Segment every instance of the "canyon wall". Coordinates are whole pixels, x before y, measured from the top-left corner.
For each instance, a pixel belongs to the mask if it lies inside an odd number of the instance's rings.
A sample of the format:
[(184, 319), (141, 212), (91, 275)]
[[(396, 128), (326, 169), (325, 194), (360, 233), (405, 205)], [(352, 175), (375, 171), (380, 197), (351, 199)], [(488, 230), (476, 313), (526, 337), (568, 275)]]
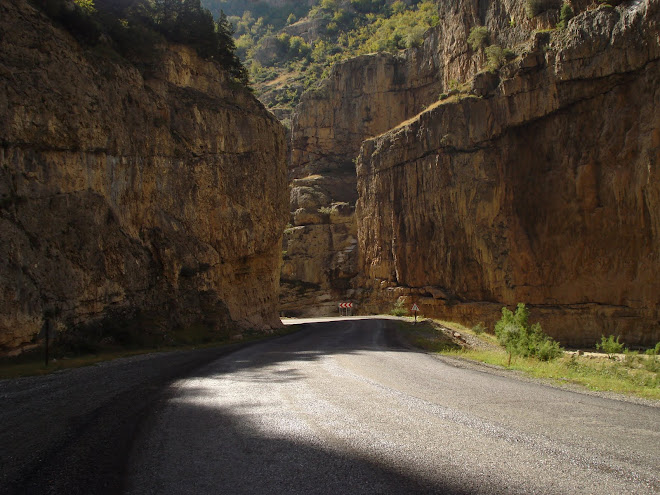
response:
[(200, 59), (190, 48), (168, 46), (161, 61), (144, 73), (119, 57), (111, 57), (97, 49), (83, 49), (71, 36), (22, 0), (7, 0), (0, 5), (0, 301), (0, 351), (36, 342), (48, 315), (62, 333), (94, 329), (100, 336), (108, 325), (142, 325), (144, 332), (165, 335), (171, 328), (202, 324), (223, 333), (237, 334), (246, 328), (265, 329), (280, 325), (277, 315), (281, 232), (287, 220), (286, 151), (284, 129), (247, 90), (234, 84), (215, 64)]
[(292, 117), (290, 177), (292, 187), (290, 228), (285, 231), (281, 302), (285, 314), (329, 314), (336, 310), (336, 302), (356, 299), (357, 253), (355, 219), (343, 219), (340, 226), (333, 225), (327, 213), (337, 205), (345, 211), (344, 202), (353, 208), (357, 197), (355, 162), (363, 140), (376, 136), (413, 117), (437, 100), (442, 92), (451, 92), (474, 76), (485, 62), (484, 50), (471, 50), (467, 42), (471, 27), (483, 25), (489, 30), (489, 42), (508, 47), (527, 42), (533, 30), (554, 26), (558, 19), (558, 10), (552, 10), (529, 20), (524, 12), (524, 3), (517, 0), (500, 0), (486, 3), (475, 1), (439, 2), (439, 24), (427, 32), (422, 46), (392, 54), (382, 53), (361, 56), (335, 65), (326, 80), (304, 94)]
[(388, 310), (399, 296), (410, 304), (415, 300), (425, 315), (457, 319), (471, 325), (481, 321), (491, 324), (498, 319), (501, 306), (524, 302), (532, 306), (532, 319), (540, 320), (547, 332), (569, 345), (592, 345), (604, 334), (621, 335), (627, 345), (652, 344), (660, 340), (660, 73), (659, 1), (641, 0), (582, 12), (561, 31), (535, 34), (517, 59), (500, 69), (498, 75), (479, 74), (471, 86), (480, 88), (478, 94), (457, 94), (432, 106), (417, 117), (363, 144), (357, 166), (359, 199), (357, 203), (359, 265), (365, 310)]
[(416, 114), (437, 97), (442, 88), (434, 58), (431, 54), (436, 52), (435, 38), (429, 38), (425, 47), (399, 55), (382, 53), (362, 56), (336, 65), (331, 71), (330, 76), (317, 87), (305, 93), (292, 118), (290, 176), (291, 181), (290, 224), (284, 235), (284, 261), (282, 269), (282, 308), (285, 314), (307, 315), (332, 314), (337, 311), (337, 302), (354, 298), (353, 280), (357, 274), (357, 240), (354, 210), (357, 193), (354, 161), (363, 140), (381, 133)]

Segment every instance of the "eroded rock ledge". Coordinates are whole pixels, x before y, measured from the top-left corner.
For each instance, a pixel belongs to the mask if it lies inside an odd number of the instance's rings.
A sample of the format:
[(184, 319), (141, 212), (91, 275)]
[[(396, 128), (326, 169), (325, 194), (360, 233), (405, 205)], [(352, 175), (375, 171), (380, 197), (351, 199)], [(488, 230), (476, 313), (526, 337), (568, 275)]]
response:
[(232, 334), (246, 327), (264, 329), (279, 325), (277, 310), (281, 234), (288, 215), (286, 176), (286, 146), (283, 128), (247, 90), (233, 86), (223, 72), (185, 47), (169, 46), (162, 63), (147, 76), (125, 61), (115, 60), (82, 49), (69, 34), (53, 26), (49, 20), (22, 0), (7, 0), (0, 8), (0, 211), (0, 349), (6, 350), (32, 342), (42, 329), (45, 314), (53, 314), (58, 330), (67, 331), (96, 322), (95, 330), (107, 323), (142, 324), (146, 332), (164, 332), (175, 326), (201, 324)]
[(547, 47), (541, 42), (499, 72), (501, 80), (481, 98), (457, 96), (436, 104), (411, 121), (364, 143), (358, 161), (358, 195), (357, 209), (361, 283), (366, 290), (364, 304), (374, 309), (387, 309), (398, 295), (418, 302), (424, 314), (461, 319), (470, 324), (497, 320), (500, 306), (527, 302), (548, 333), (571, 345), (591, 345), (603, 334), (619, 334), (628, 345), (656, 343), (660, 338), (660, 70), (659, 8), (657, 0), (646, 0), (583, 12)]

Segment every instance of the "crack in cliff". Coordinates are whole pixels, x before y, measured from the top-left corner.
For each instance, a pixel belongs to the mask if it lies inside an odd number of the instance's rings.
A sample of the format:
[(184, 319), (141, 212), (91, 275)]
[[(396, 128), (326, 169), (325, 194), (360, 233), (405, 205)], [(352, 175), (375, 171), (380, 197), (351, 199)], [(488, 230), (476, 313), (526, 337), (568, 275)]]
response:
[(188, 158), (193, 158), (197, 160), (204, 157), (231, 156), (242, 157), (253, 157), (259, 154), (257, 151), (249, 150), (241, 152), (221, 151), (216, 152), (210, 151), (204, 151), (200, 153), (188, 151), (189, 156), (179, 156), (175, 153), (169, 154), (146, 153), (142, 154), (124, 154), (118, 155), (112, 152), (111, 148), (99, 148), (81, 149), (53, 146), (37, 146), (28, 142), (15, 142), (3, 141), (0, 146), (5, 152), (11, 152), (12, 149), (41, 153), (50, 153), (77, 154), (84, 153), (85, 155), (102, 156), (119, 160), (124, 159), (137, 160), (144, 161), (145, 159), (167, 159), (173, 161), (184, 161)]
[[(392, 165), (386, 168), (380, 168), (369, 173), (358, 172), (358, 177), (369, 177), (398, 168), (407, 166), (430, 156), (440, 155), (444, 149), (445, 154), (472, 154), (490, 148), (490, 144), (496, 141), (513, 130), (539, 122), (565, 112), (571, 107), (581, 103), (587, 102), (611, 93), (616, 89), (626, 85), (625, 79), (639, 75), (647, 71), (650, 66), (657, 64), (659, 59), (653, 59), (634, 70), (622, 72), (617, 72), (596, 78), (574, 79), (563, 81), (559, 80), (555, 82), (558, 88), (593, 81), (603, 83), (609, 83), (608, 87), (602, 91), (581, 97), (564, 100), (552, 111), (522, 121), (514, 124), (505, 124), (501, 126), (501, 131), (493, 134), (470, 147), (442, 146), (426, 152), (413, 158)], [(528, 91), (520, 91), (507, 96), (495, 95), (488, 100), (494, 101), (499, 98), (504, 99), (511, 98), (515, 96), (538, 93), (544, 90), (544, 86), (539, 86)], [(409, 128), (399, 128), (396, 132), (390, 131), (372, 140), (390, 141), (394, 135), (411, 132)], [(419, 131), (425, 125), (420, 121), (424, 111), (411, 125)], [(427, 115), (431, 115), (435, 111), (439, 111), (440, 106), (428, 111)], [(383, 152), (376, 150), (372, 156)], [(461, 101), (454, 105), (462, 105)]]
[(430, 81), (430, 82), (410, 87), (403, 87), (399, 89), (395, 89), (395, 88), (382, 91), (352, 93), (351, 92), (350, 99), (361, 98), (366, 96), (370, 97), (375, 95), (392, 94), (396, 94), (403, 93), (407, 95), (412, 92), (422, 90), (434, 86), (444, 87), (441, 81), (435, 80)]

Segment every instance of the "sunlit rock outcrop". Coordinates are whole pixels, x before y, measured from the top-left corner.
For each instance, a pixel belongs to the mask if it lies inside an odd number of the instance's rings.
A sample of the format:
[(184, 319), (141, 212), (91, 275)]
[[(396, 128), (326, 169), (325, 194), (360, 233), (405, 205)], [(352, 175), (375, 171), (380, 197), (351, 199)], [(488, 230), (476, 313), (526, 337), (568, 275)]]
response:
[(0, 228), (0, 349), (16, 348), (34, 341), (42, 328), (45, 315), (51, 315), (57, 329), (65, 333), (84, 328), (102, 333), (107, 325), (138, 325), (146, 331), (164, 336), (169, 328), (201, 324), (225, 333), (238, 333), (244, 328), (266, 329), (280, 324), (277, 315), (281, 233), (287, 220), (286, 153), (284, 129), (248, 91), (233, 84), (215, 64), (201, 60), (190, 48), (169, 46), (161, 63), (143, 73), (125, 61), (81, 48), (72, 37), (23, 0), (8, 0), (0, 5)]

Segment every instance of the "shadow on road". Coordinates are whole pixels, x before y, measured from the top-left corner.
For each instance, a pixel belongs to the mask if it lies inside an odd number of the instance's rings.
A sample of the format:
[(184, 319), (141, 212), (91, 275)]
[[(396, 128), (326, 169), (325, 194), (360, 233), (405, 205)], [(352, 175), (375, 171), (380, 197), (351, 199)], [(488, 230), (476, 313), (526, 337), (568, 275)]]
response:
[[(266, 493), (290, 494), (297, 493), (333, 494), (344, 493), (440, 493), (453, 494), (480, 493), (478, 489), (459, 486), (448, 473), (437, 473), (433, 480), (415, 475), (395, 464), (386, 462), (366, 445), (350, 449), (338, 444), (335, 436), (324, 437), (323, 430), (329, 426), (321, 424), (317, 435), (296, 435), (297, 428), (303, 430), (309, 426), (295, 423), (295, 419), (271, 417), (272, 410), (265, 410), (264, 397), (242, 397), (230, 406), (219, 406), (214, 397), (219, 392), (212, 384), (229, 377), (234, 382), (260, 384), (289, 384), (288, 389), (296, 390), (297, 383), (305, 378), (298, 363), (320, 360), (329, 355), (365, 353), (385, 350), (389, 352), (414, 352), (402, 344), (397, 337), (396, 323), (389, 320), (380, 323), (382, 331), (373, 333), (374, 320), (364, 320), (341, 329), (334, 322), (306, 324), (299, 332), (228, 355), (220, 361), (189, 375), (184, 385), (172, 387), (163, 402), (175, 403), (176, 417), (167, 418), (167, 409), (157, 408), (134, 447), (127, 490), (129, 494), (162, 493), (192, 494), (231, 493), (259, 494)], [(174, 424), (179, 425), (179, 432), (157, 440), (157, 431), (171, 431)], [(278, 431), (278, 424), (284, 424), (287, 431)], [(176, 418), (186, 418), (180, 424)], [(317, 420), (311, 417), (307, 423)]]
[[(388, 320), (381, 323), (382, 331), (372, 331), (375, 320), (362, 320), (343, 327), (334, 322), (306, 324), (296, 333), (253, 344), (237, 346), (232, 349), (210, 349), (131, 358), (56, 374), (0, 383), (0, 394), (3, 398), (0, 463), (0, 493), (33, 494), (116, 494), (124, 491), (128, 454), (144, 454), (150, 426), (158, 417), (163, 400), (172, 399), (172, 389), (167, 386), (179, 378), (221, 378), (240, 373), (242, 379), (278, 384), (299, 382), (304, 378), (293, 362), (320, 360), (329, 355), (367, 353), (385, 349), (392, 352), (414, 352), (403, 345), (396, 336), (396, 321)], [(180, 434), (181, 448), (187, 450), (189, 462), (171, 466), (146, 466), (138, 472), (131, 468), (135, 480), (130, 493), (469, 493), (459, 486), (420, 479), (369, 456), (348, 456), (334, 447), (282, 438), (254, 427), (255, 421), (268, 421), (267, 417), (260, 417), (258, 409), (208, 407), (207, 389), (191, 387), (179, 396), (191, 424), (211, 424), (217, 438), (197, 437), (195, 430)], [(169, 490), (159, 482), (159, 472), (176, 481)], [(264, 376), (260, 371), (277, 364), (277, 370)]]

